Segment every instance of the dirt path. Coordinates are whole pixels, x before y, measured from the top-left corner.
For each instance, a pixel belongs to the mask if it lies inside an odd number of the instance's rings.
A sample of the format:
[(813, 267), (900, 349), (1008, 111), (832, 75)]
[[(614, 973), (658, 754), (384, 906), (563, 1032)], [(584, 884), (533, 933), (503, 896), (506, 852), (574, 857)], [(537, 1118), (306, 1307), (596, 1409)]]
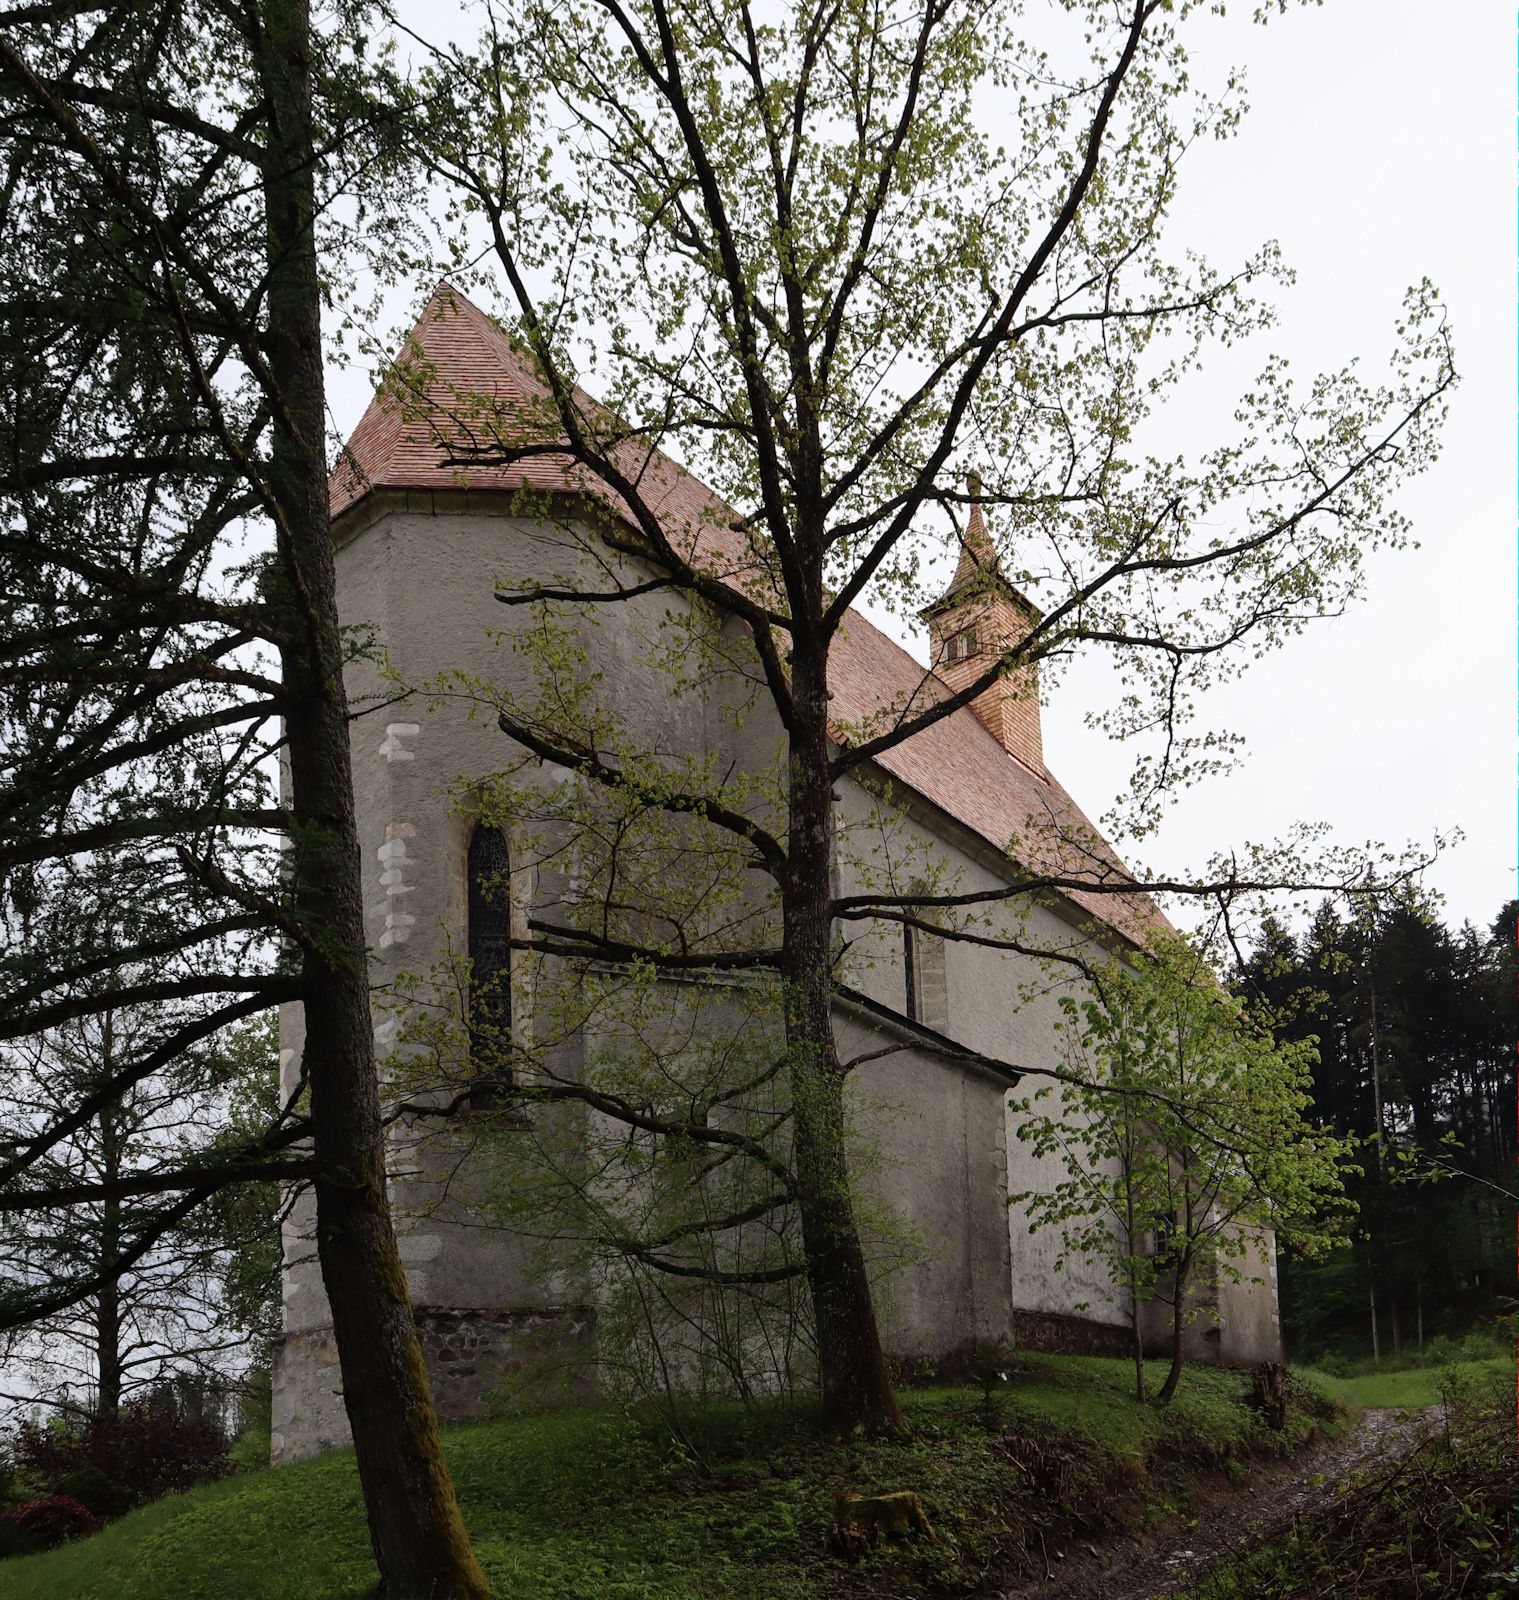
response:
[(1082, 1544), (1061, 1552), (1048, 1548), (1049, 1577), (992, 1585), (979, 1591), (974, 1600), (1159, 1600), (1198, 1580), (1216, 1562), (1289, 1526), (1294, 1516), (1319, 1502), (1325, 1481), (1333, 1482), (1398, 1452), (1415, 1437), (1423, 1421), (1421, 1414), (1379, 1409), (1365, 1411), (1347, 1434), (1296, 1460), (1258, 1466), (1240, 1486), (1211, 1485), (1197, 1491), (1197, 1522), (1149, 1537), (1119, 1538), (1094, 1547)]

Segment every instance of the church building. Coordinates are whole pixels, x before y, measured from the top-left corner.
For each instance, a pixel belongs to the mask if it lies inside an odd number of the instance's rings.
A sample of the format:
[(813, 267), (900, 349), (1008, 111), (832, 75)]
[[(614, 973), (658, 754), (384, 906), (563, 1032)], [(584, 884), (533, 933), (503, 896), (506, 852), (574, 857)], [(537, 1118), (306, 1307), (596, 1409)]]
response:
[[(406, 1049), (406, 1016), (390, 999), (451, 955), (467, 955), (477, 990), (497, 995), (498, 1016), (475, 1006), (470, 1023), (527, 1029), (531, 1019), (511, 1016), (513, 938), (547, 894), (548, 867), (526, 859), (511, 828), (474, 817), (459, 796), (507, 766), (510, 742), (494, 722), (445, 697), (396, 694), (462, 671), (485, 681), (524, 681), (531, 667), (511, 647), (511, 629), (529, 625), (532, 609), (497, 604), (498, 583), (551, 582), (564, 572), (566, 527), (586, 549), (607, 511), (549, 454), (504, 466), (451, 463), (440, 439), (469, 426), (463, 397), (525, 407), (542, 388), (523, 350), (457, 290), (441, 286), (408, 339), (407, 382), (385, 386), (360, 421), (330, 480), (341, 622), (375, 645), (351, 669), (353, 765), (381, 1072)], [(882, 1335), (892, 1357), (941, 1364), (980, 1344), (1128, 1355), (1129, 1313), (1100, 1267), (1073, 1261), (1055, 1271), (1061, 1241), (1029, 1226), (1010, 1196), (1059, 1180), (1016, 1136), (1027, 1070), (1056, 1064), (1060, 996), (1075, 981), (1021, 955), (884, 923), (857, 930), (861, 954), (837, 1000), (836, 1030), (844, 1057), (871, 1057), (850, 1076), (862, 1106), (884, 1105), (868, 1184), (876, 1207), (900, 1219), (916, 1244), (879, 1286)], [(537, 1361), (577, 1373), (559, 1399), (597, 1393), (597, 1289), (533, 1267), (531, 1244), (472, 1198), (488, 1190), (488, 1138), (460, 1165), (448, 1204), (409, 1174), (438, 1164), (415, 1129), (400, 1123), (391, 1162), (398, 1237), (437, 1403), (444, 1419), (477, 1415)], [(838, 815), (864, 829), (890, 796), (894, 849), (965, 890), (1011, 886), (1039, 853), (1063, 849), (1062, 867), (1109, 886), (1124, 868), (1044, 761), (1037, 668), (1028, 667), (839, 781)], [(1031, 625), (1034, 609), (1000, 573), (979, 505), (971, 508), (950, 586), (924, 613), (930, 640), (929, 667), (853, 612), (831, 653), (832, 714), (844, 729), (954, 693)], [(650, 749), (712, 754), (740, 767), (779, 732), (759, 716), (742, 725), (637, 666), (648, 633), (672, 602), (659, 592), (604, 608), (586, 648), (623, 724)], [(311, 1238), (310, 1203), (298, 1199), (287, 1222), (282, 1336), (274, 1373), (273, 1456), (283, 1462), (348, 1442), (336, 1350)], [(1017, 941), (1040, 950), (1122, 954), (1165, 921), (1145, 896), (1073, 890), (1021, 909)], [(1213, 1284), (1190, 1336), (1199, 1358), (1241, 1365), (1281, 1356), (1273, 1248), (1269, 1238), (1252, 1247), (1245, 1282)], [(735, 520), (695, 478), (661, 457), (650, 475), (662, 522), (702, 539)], [(302, 1043), (298, 1009), (282, 1021), (282, 1069), (293, 1084)], [(464, 1120), (493, 1110), (484, 1092)]]

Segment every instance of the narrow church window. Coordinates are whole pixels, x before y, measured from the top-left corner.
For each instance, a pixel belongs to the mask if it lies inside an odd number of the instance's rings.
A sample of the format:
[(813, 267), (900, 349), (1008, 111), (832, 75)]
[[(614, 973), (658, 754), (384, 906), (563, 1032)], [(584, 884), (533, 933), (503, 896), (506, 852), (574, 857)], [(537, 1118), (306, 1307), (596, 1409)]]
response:
[[(499, 1083), (510, 1076), (506, 1061), (511, 1021), (509, 851), (503, 831), (481, 825), (472, 835), (468, 855), (467, 947), (472, 970), (469, 1003), (470, 1050), (472, 1063)], [(495, 1090), (482, 1080), (471, 1088), (467, 1107), (477, 1111), (494, 1109), (497, 1098)]]
[(945, 962), (945, 940), (910, 925), (904, 924), (904, 972), (906, 996), (906, 1016), (928, 1027), (943, 1029), (948, 1023), (947, 984)]
[(906, 1003), (905, 1008), (906, 1014), (910, 1020), (919, 1020), (916, 975), (915, 929), (911, 925), (903, 923), (904, 974)]
[(1156, 1261), (1164, 1266), (1170, 1258), (1178, 1230), (1175, 1217), (1158, 1212), (1153, 1221), (1153, 1225), (1149, 1235), (1150, 1248), (1148, 1252)]

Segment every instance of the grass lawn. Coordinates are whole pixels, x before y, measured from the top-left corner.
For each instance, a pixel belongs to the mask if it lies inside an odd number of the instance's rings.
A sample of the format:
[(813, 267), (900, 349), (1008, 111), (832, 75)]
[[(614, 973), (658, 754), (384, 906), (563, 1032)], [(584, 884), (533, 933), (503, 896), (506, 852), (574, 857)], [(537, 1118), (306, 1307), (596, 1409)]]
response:
[[(918, 1595), (971, 1584), (982, 1572), (1017, 1558), (1026, 1530), (1032, 1545), (1099, 1535), (1117, 1525), (1160, 1517), (1184, 1507), (1191, 1475), (1297, 1446), (1326, 1418), (1329, 1406), (1299, 1409), (1286, 1436), (1269, 1434), (1245, 1404), (1245, 1375), (1194, 1367), (1169, 1411), (1136, 1405), (1128, 1363), (1090, 1358), (1025, 1356), (988, 1402), (979, 1389), (922, 1390), (902, 1396), (914, 1434), (907, 1440), (821, 1441), (805, 1412), (778, 1406), (712, 1408), (688, 1426), (688, 1445), (632, 1413), (611, 1408), (509, 1417), (447, 1429), (447, 1450), (470, 1532), (501, 1600), (789, 1600)], [(361, 1600), (375, 1580), (351, 1453), (339, 1452), (296, 1466), (254, 1473), (163, 1501), (124, 1518), (89, 1540), (0, 1566), (0, 1592), (9, 1600)], [(827, 1550), (832, 1497), (843, 1489), (918, 1491), (942, 1542), (880, 1549), (847, 1562)]]
[(1346, 1378), (1313, 1373), (1313, 1379), (1342, 1404), (1359, 1408), (1384, 1408), (1417, 1409), (1436, 1404), (1442, 1399), (1442, 1387), (1452, 1379), (1482, 1381), (1487, 1375), (1514, 1374), (1514, 1359), (1501, 1357), (1484, 1360), (1455, 1362), (1445, 1366), (1425, 1366), (1396, 1371), (1377, 1372)]

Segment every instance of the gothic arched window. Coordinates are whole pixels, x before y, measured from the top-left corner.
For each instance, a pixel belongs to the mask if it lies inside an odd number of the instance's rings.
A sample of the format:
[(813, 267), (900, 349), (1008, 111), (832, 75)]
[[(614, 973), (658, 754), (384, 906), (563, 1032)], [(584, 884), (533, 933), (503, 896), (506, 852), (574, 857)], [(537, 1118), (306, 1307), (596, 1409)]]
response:
[[(468, 849), (467, 949), (472, 971), (469, 1001), (470, 1052), (476, 1070), (500, 1083), (510, 1076), (506, 1063), (511, 1020), (509, 852), (506, 838), (502, 830), (482, 825), (475, 830)], [(469, 1105), (472, 1110), (490, 1110), (497, 1099), (493, 1090), (483, 1083), (471, 1090)]]

